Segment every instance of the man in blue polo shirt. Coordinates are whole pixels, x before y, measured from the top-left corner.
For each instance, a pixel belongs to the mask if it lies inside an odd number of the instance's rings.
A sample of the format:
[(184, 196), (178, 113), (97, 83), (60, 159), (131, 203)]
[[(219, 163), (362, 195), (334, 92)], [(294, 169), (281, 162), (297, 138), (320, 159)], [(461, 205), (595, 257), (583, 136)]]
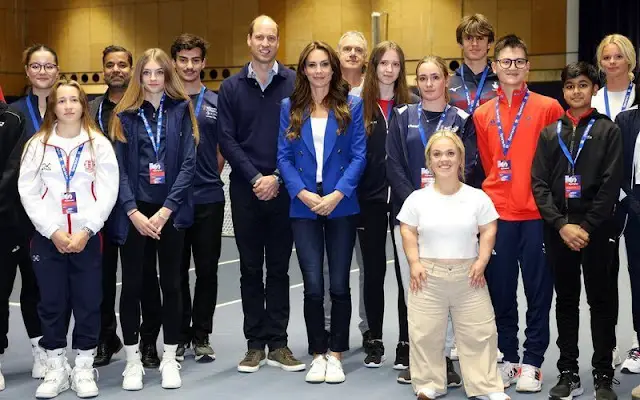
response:
[[(279, 26), (268, 16), (258, 16), (249, 26), (247, 41), (251, 54), (251, 61), (238, 73), (225, 80), (220, 87), (218, 102), (218, 129), (221, 152), (232, 168), (230, 176), (230, 195), (233, 224), (240, 258), (241, 282), (241, 293), (244, 315), (244, 333), (247, 340), (248, 350), (238, 365), (239, 372), (256, 372), (265, 362), (289, 372), (303, 370), (305, 365), (296, 359), (287, 346), (287, 330), (290, 309), (288, 272), (293, 240), (289, 217), (290, 200), (286, 190), (280, 190), (281, 180), (276, 167), (277, 143), (279, 128), (280, 102), (294, 91), (295, 73), (275, 60), (279, 44)], [(263, 282), (263, 264), (266, 264), (266, 288)], [(269, 353), (265, 355), (265, 346), (269, 347)]]

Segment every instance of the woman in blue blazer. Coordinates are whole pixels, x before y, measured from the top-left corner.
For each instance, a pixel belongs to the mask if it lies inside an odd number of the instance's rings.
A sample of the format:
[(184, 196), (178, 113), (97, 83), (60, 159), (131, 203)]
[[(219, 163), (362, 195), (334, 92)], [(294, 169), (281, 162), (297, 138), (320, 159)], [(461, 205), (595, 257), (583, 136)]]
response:
[[(349, 327), (351, 315), (351, 301), (349, 283), (350, 266), (356, 234), (356, 216), (359, 212), (356, 189), (366, 164), (366, 143), (361, 102), (359, 98), (348, 96), (349, 87), (342, 77), (338, 54), (325, 42), (311, 42), (302, 52), (299, 59), (294, 91), (290, 98), (283, 100), (281, 108), (278, 154), (278, 167), (291, 199), (290, 215), (297, 253), (304, 280), (304, 311), (310, 352), (315, 357), (305, 378), (307, 382), (341, 383), (346, 379), (341, 364), (341, 353), (349, 349)], [(323, 258), (326, 250), (330, 274), (330, 293), (332, 302), (331, 329), (327, 336), (324, 326), (324, 305)]]

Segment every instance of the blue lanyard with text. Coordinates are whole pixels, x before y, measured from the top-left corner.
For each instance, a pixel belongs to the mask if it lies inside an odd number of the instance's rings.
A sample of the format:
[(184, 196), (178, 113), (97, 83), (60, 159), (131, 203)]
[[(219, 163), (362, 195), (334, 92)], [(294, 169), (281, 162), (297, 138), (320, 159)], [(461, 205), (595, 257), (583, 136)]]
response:
[(40, 131), (40, 123), (37, 117), (33, 107), (31, 101), (32, 98), (31, 93), (28, 93), (26, 101), (27, 105), (30, 116), (31, 119), (36, 132)]
[(153, 146), (154, 151), (158, 160), (159, 155), (160, 145), (160, 138), (162, 126), (163, 116), (163, 105), (165, 98), (165, 94), (163, 94), (160, 103), (158, 110), (158, 118), (156, 132), (156, 138), (154, 139), (153, 133), (151, 129), (150, 125), (141, 107), (138, 112), (139, 115), (143, 121), (146, 130)]
[(202, 86), (201, 90), (198, 97), (195, 108), (195, 116), (197, 117), (199, 113), (202, 106), (204, 95), (206, 88), (205, 86)]
[[(630, 98), (631, 93), (633, 88), (633, 82), (631, 82), (628, 87), (624, 98), (622, 106), (621, 111), (623, 111), (627, 108)], [(608, 94), (608, 90), (606, 85), (605, 84), (604, 91), (604, 97), (606, 112), (607, 116), (611, 119), (611, 115)]]
[(79, 161), (84, 146), (83, 142), (78, 148), (74, 162), (70, 170), (67, 170), (65, 162), (63, 157), (62, 152), (59, 148), (55, 148), (63, 173), (66, 184), (66, 189), (68, 193), (70, 187), (70, 183), (74, 175), (78, 165)]
[(516, 131), (523, 113), (523, 111), (528, 100), (530, 93), (528, 89), (527, 89), (517, 114), (514, 121), (508, 138), (505, 140), (503, 128), (501, 121), (499, 106), (500, 101), (498, 97), (495, 100), (496, 122), (497, 124), (498, 132), (501, 143), (503, 154), (506, 157), (513, 140)]
[(460, 68), (462, 79), (462, 83), (468, 107), (469, 114), (473, 114), (473, 112), (477, 107), (480, 99), (482, 95), (482, 91), (489, 71), (489, 66), (485, 67), (485, 68), (478, 86), (476, 90), (476, 96), (472, 103), (470, 96), (470, 93), (465, 81), (464, 76), (464, 63)]
[[(420, 105), (417, 107), (418, 117), (418, 127), (424, 147), (426, 148), (427, 144), (427, 139), (425, 131), (422, 125), (422, 121), (421, 112), (422, 107)], [(444, 110), (440, 116), (438, 124), (434, 132), (436, 132), (440, 129), (443, 124), (446, 117), (447, 113), (451, 106), (447, 104)]]
[(595, 122), (593, 117), (589, 122), (581, 138), (575, 158), (574, 160), (571, 154), (568, 149), (566, 145), (563, 141), (561, 137), (562, 122), (558, 120), (556, 131), (561, 149), (568, 160), (572, 168), (572, 174), (573, 172), (579, 156), (583, 148), (588, 137), (590, 131)]

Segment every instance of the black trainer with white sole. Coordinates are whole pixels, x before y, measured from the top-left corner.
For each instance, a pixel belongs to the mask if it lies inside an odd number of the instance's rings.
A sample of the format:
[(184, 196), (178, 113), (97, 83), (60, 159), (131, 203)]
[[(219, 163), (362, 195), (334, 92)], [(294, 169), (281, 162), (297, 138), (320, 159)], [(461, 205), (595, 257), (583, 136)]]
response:
[(385, 352), (384, 346), (381, 340), (370, 340), (365, 347), (366, 356), (364, 361), (364, 365), (368, 368), (378, 368), (384, 363), (385, 359), (384, 351)]

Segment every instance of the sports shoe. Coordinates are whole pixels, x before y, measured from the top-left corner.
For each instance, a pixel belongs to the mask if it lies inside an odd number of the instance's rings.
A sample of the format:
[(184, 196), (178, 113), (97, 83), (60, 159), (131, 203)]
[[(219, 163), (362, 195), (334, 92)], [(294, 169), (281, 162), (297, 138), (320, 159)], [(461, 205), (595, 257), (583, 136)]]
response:
[(346, 378), (343, 370), (341, 361), (332, 355), (327, 355), (327, 364), (325, 378), (325, 383), (340, 383), (344, 382)]
[(495, 392), (484, 395), (476, 396), (475, 398), (479, 400), (511, 400), (511, 397), (506, 394), (507, 393), (501, 392)]
[(549, 391), (549, 398), (553, 400), (572, 400), (573, 398), (583, 394), (584, 390), (581, 385), (580, 377), (576, 372), (568, 371), (562, 371), (558, 377), (559, 379), (558, 383)]
[(48, 357), (45, 349), (37, 345), (32, 344), (32, 353), (34, 361), (32, 368), (32, 378), (36, 379), (40, 379), (44, 378), (47, 370), (47, 359)]
[(511, 386), (511, 384), (518, 382), (518, 374), (519, 370), (518, 365), (515, 365), (510, 362), (506, 361), (499, 367), (504, 386), (505, 389)]
[(123, 378), (122, 389), (129, 391), (135, 391), (142, 390), (143, 386), (143, 375), (145, 375), (145, 371), (142, 363), (140, 359), (136, 360), (127, 360), (124, 372), (122, 374)]
[(384, 353), (385, 349), (382, 340), (371, 340), (367, 345), (365, 349), (366, 356), (364, 362), (365, 367), (370, 368), (379, 368), (386, 359)]
[(66, 352), (62, 349), (59, 349), (47, 352), (46, 371), (44, 378), (44, 382), (39, 385), (36, 391), (35, 397), (39, 399), (48, 399), (56, 397), (61, 393), (69, 389), (70, 369), (66, 359)]
[(516, 392), (540, 392), (542, 387), (542, 373), (540, 369), (534, 366), (527, 364), (522, 364), (519, 373), (519, 375), (516, 387)]
[(146, 368), (158, 368), (160, 364), (160, 360), (155, 343), (151, 344), (151, 343), (147, 344), (142, 342), (140, 344), (141, 359), (142, 365)]
[(634, 348), (629, 350), (628, 354), (624, 362), (622, 363), (621, 372), (625, 374), (640, 374), (640, 348)]
[(411, 384), (411, 376), (410, 369), (408, 368), (400, 371), (397, 378), (397, 382), (400, 384)]
[(305, 369), (306, 365), (295, 358), (293, 354), (287, 346), (271, 351), (268, 354), (267, 361), (268, 365), (278, 367), (288, 372), (292, 372), (301, 371)]
[(595, 400), (617, 400), (617, 396), (612, 387), (613, 384), (619, 384), (619, 382), (611, 376), (606, 374), (594, 373)]
[(632, 400), (640, 400), (640, 385), (638, 386), (636, 386), (632, 391)]
[(118, 353), (123, 347), (123, 343), (118, 336), (114, 334), (114, 336), (110, 340), (104, 341), (100, 341), (97, 348), (97, 353), (94, 359), (93, 367), (105, 366), (109, 364), (114, 354)]
[(192, 345), (194, 350), (195, 358), (195, 362), (206, 363), (214, 361), (216, 357), (214, 351), (210, 345), (208, 335), (203, 339), (194, 339)]
[(368, 345), (368, 344), (373, 338), (370, 330), (366, 330), (362, 335), (362, 346), (365, 351)]
[(443, 394), (437, 392), (432, 389), (424, 387), (419, 390), (416, 394), (418, 400), (433, 400), (443, 395)]
[(0, 366), (0, 391), (1, 391), (5, 389), (5, 380), (3, 375), (1, 371), (1, 364)]
[(398, 342), (396, 349), (396, 357), (394, 363), (393, 369), (398, 370), (405, 370), (409, 368), (409, 342)]
[(94, 371), (97, 376), (97, 371), (93, 366), (93, 359), (82, 357), (77, 357), (76, 359), (75, 366), (72, 371), (71, 376), (71, 387), (76, 393), (79, 398), (89, 398), (98, 396), (99, 392), (94, 375)]
[(184, 361), (185, 357), (185, 352), (189, 347), (189, 343), (179, 343), (176, 352), (175, 359), (180, 362)]
[(618, 346), (615, 346), (612, 353), (612, 368), (616, 369), (615, 368), (622, 363), (622, 358), (621, 360), (620, 352)]
[(167, 389), (175, 389), (180, 388), (182, 383), (181, 381), (180, 372), (181, 366), (175, 358), (164, 358), (163, 356), (159, 369), (162, 375), (162, 388)]
[(305, 377), (305, 381), (309, 383), (321, 383), (325, 381), (326, 372), (327, 366), (327, 358), (323, 355), (316, 355), (311, 363), (310, 368)]
[(245, 356), (238, 365), (237, 369), (239, 372), (252, 373), (258, 371), (260, 367), (266, 363), (266, 355), (264, 350), (256, 349), (249, 349), (245, 354)]
[(462, 380), (460, 376), (456, 371), (452, 360), (448, 357), (446, 357), (447, 382), (447, 387), (457, 387), (461, 386)]
[[(458, 349), (457, 346), (455, 346), (451, 348), (450, 357), (452, 360), (456, 361), (460, 360), (459, 359)], [(497, 352), (497, 362), (502, 364), (503, 360), (504, 354), (498, 349)]]

